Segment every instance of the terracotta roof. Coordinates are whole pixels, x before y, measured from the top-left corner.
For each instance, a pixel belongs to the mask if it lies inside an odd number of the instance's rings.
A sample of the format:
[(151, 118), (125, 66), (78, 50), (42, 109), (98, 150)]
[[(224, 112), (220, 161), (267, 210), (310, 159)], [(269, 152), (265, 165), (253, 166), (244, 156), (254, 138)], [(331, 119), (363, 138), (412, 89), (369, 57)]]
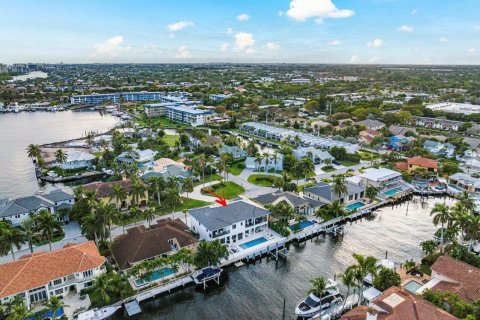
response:
[(180, 219), (173, 220), (171, 218), (158, 220), (156, 224), (147, 229), (144, 225), (128, 229), (126, 234), (117, 237), (110, 247), (111, 252), (119, 266), (122, 270), (131, 268), (134, 263), (142, 261), (146, 259), (159, 256), (163, 254), (167, 254), (173, 250), (167, 241), (171, 239), (176, 239), (180, 248), (189, 246), (197, 243), (198, 241), (188, 230), (188, 226), (183, 223)]
[(87, 184), (84, 185), (85, 188), (91, 190), (95, 190), (97, 193), (97, 197), (102, 198), (109, 197), (112, 191), (115, 184), (117, 184), (121, 185), (124, 190), (128, 193), (130, 192), (130, 187), (132, 183), (131, 180), (127, 179), (125, 180), (116, 181), (110, 182), (95, 182)]
[(406, 162), (397, 162), (396, 165), (396, 169), (401, 170), (408, 170), (408, 163)]
[(371, 307), (367, 308), (363, 306), (358, 307), (348, 312), (341, 317), (341, 320), (365, 320), (368, 312), (377, 316), (377, 320), (453, 320), (458, 318), (437, 307), (425, 300), (420, 296), (414, 294), (403, 288), (397, 287), (391, 287), (385, 291), (376, 299), (372, 303)]
[(452, 281), (441, 281), (431, 289), (434, 290), (447, 290), (455, 293), (462, 299), (469, 302), (477, 301), (480, 297), (480, 269), (471, 265), (448, 256), (440, 256), (432, 266), (431, 269), (441, 275), (450, 279)]
[(411, 157), (413, 158), (408, 158), (407, 161), (408, 165), (414, 165), (429, 168), (438, 169), (438, 165), (436, 161), (432, 159), (425, 158), (419, 157)]
[(51, 281), (69, 275), (100, 267), (105, 262), (105, 258), (101, 256), (94, 242), (90, 241), (80, 244), (68, 244), (63, 248), (48, 252), (38, 252), (23, 256), (17, 260), (0, 265), (0, 298), (5, 297), (31, 289), (46, 285)]

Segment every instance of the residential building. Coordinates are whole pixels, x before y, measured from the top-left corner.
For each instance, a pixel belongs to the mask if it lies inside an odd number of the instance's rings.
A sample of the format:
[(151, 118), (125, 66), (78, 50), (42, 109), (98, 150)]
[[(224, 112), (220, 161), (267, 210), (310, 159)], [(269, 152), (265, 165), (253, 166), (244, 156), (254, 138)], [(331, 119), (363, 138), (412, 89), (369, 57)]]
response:
[(25, 301), (27, 308), (31, 308), (48, 300), (53, 296), (59, 296), (63, 297), (70, 293), (79, 294), (80, 291), (91, 286), (95, 278), (106, 271), (105, 264), (105, 258), (101, 256), (94, 242), (91, 241), (79, 244), (68, 244), (63, 248), (47, 252), (40, 251), (20, 257), (16, 261), (0, 264), (0, 301), (3, 304), (17, 297)]
[(449, 184), (453, 185), (462, 190), (470, 192), (480, 192), (480, 179), (476, 178), (464, 173), (456, 173), (452, 175), (448, 178), (448, 180)]
[[(4, 221), (10, 221), (13, 226), (19, 226), (22, 221), (38, 213), (43, 209), (47, 210), (51, 213), (54, 213), (61, 208), (70, 208), (75, 203), (75, 199), (74, 195), (67, 193), (59, 189), (46, 194), (23, 197), (11, 200), (7, 199), (0, 200), (0, 219)], [(64, 217), (58, 216), (57, 221), (68, 221), (68, 216)]]
[(401, 135), (397, 135), (395, 136), (389, 137), (388, 140), (387, 149), (390, 150), (400, 151), (401, 150), (408, 150), (409, 146), (413, 140), (415, 140), (416, 139), (412, 137), (408, 137)]
[(256, 157), (247, 157), (245, 161), (245, 168), (250, 169), (262, 171), (271, 171), (269, 170), (278, 171), (282, 171), (283, 169), (283, 162), (284, 158), (283, 154), (278, 153), (275, 160), (273, 156), (269, 156), (267, 162), (267, 158), (263, 157), (261, 158), (260, 162), (258, 161)]
[(297, 84), (301, 85), (304, 84), (308, 84), (312, 81), (310, 79), (306, 78), (297, 78), (295, 79), (291, 79), (290, 83), (293, 84)]
[(80, 151), (65, 151), (66, 159), (64, 162), (55, 162), (52, 166), (60, 168), (66, 170), (72, 170), (84, 168), (88, 168), (92, 167), (93, 161), (95, 158), (95, 156), (89, 153)]
[(191, 137), (190, 138), (190, 142), (191, 146), (195, 147), (204, 146), (217, 146), (221, 144), (222, 143), (222, 139), (218, 137), (207, 134), (203, 137), (204, 138), (198, 139)]
[[(148, 205), (149, 198), (148, 193), (148, 189), (144, 185), (145, 189), (144, 194), (139, 196), (138, 203), (134, 198), (132, 192), (132, 181), (128, 179), (123, 180), (108, 182), (92, 182), (83, 186), (88, 190), (92, 190), (96, 191), (97, 197), (99, 200), (105, 204), (109, 204), (114, 205), (120, 208), (128, 208), (133, 205), (137, 204), (142, 207)], [(114, 196), (112, 192), (115, 185), (119, 184), (126, 193), (126, 198), (118, 203)]]
[(330, 163), (335, 159), (331, 154), (326, 151), (323, 151), (314, 147), (301, 147), (294, 150), (293, 155), (294, 153), (295, 158), (299, 160), (307, 157), (311, 159), (314, 164), (321, 164)]
[(245, 158), (247, 155), (247, 151), (242, 149), (241, 148), (237, 146), (232, 146), (224, 145), (220, 148), (219, 153), (220, 155), (224, 153), (231, 154), (234, 160), (238, 159)]
[(375, 130), (367, 129), (359, 132), (359, 141), (362, 142), (369, 144), (371, 144), (373, 141), (375, 137), (381, 137), (383, 136), (381, 132)]
[(233, 96), (234, 95), (228, 94), (210, 94), (208, 98), (216, 102), (220, 102), (224, 100)]
[(170, 102), (172, 97), (165, 96), (165, 92), (149, 92), (144, 91), (140, 92), (122, 92), (102, 94), (94, 93), (86, 95), (74, 95), (70, 97), (70, 104), (100, 104), (104, 102), (117, 103), (123, 101), (128, 102), (147, 101), (151, 101)]
[(428, 172), (437, 173), (438, 171), (438, 165), (436, 161), (435, 160), (421, 157), (413, 157), (411, 158), (407, 158), (407, 162), (400, 162), (396, 163), (396, 168), (400, 170), (404, 170), (409, 172), (407, 173), (412, 173), (416, 171), (418, 169), (426, 170)]
[(255, 201), (263, 205), (276, 205), (282, 202), (284, 202), (291, 206), (296, 214), (313, 215), (324, 203), (318, 201), (311, 198), (303, 197), (297, 194), (290, 192), (277, 191), (275, 192), (259, 196), (253, 199)]
[(0, 64), (0, 74), (7, 73), (8, 71), (8, 66), (4, 64)]
[(382, 189), (392, 187), (398, 184), (403, 181), (400, 173), (386, 168), (369, 168), (364, 170), (360, 177), (362, 180), (362, 182), (366, 187), (371, 186)]
[(143, 225), (127, 229), (127, 233), (119, 236), (110, 245), (110, 250), (120, 270), (125, 271), (137, 264), (143, 261), (173, 254), (177, 252), (180, 248), (196, 249), (198, 241), (190, 232), (188, 226), (179, 219), (172, 220), (171, 218), (159, 220), (148, 228)]
[(434, 111), (440, 111), (450, 113), (459, 113), (467, 115), (473, 114), (480, 113), (480, 105), (474, 105), (466, 103), (444, 102), (440, 102), (442, 103), (427, 104), (426, 107)]
[(182, 185), (185, 178), (193, 176), (192, 171), (183, 164), (171, 164), (173, 165), (164, 166), (162, 170), (159, 170), (154, 167), (153, 170), (146, 171), (141, 177), (145, 181), (152, 177), (163, 177), (166, 181), (170, 177), (177, 177), (179, 180), (179, 184)]
[(379, 130), (385, 127), (385, 123), (382, 122), (377, 120), (369, 119), (365, 119), (367, 120), (360, 121), (356, 123), (359, 124), (364, 125), (367, 129), (374, 130)]
[(422, 287), (418, 289), (417, 293), (422, 293), (425, 289), (430, 289), (434, 291), (447, 291), (457, 294), (459, 298), (469, 303), (474, 303), (480, 299), (480, 269), (467, 263), (448, 256), (440, 256), (431, 267), (432, 272), (431, 276), (431, 280)]
[(423, 145), (424, 149), (428, 150), (430, 152), (438, 156), (449, 157), (453, 157), (455, 153), (456, 147), (453, 145), (449, 143), (445, 143), (445, 144), (430, 140), (426, 140)]
[(201, 240), (218, 240), (222, 243), (234, 243), (248, 237), (252, 237), (257, 233), (267, 228), (270, 212), (262, 208), (258, 205), (246, 200), (239, 200), (241, 201), (230, 202), (228, 206), (214, 207), (205, 207), (188, 210), (191, 217), (191, 229), (194, 233), (198, 234)]
[(438, 129), (450, 131), (458, 131), (460, 128), (465, 122), (442, 119), (436, 118), (420, 117), (414, 116), (410, 122), (411, 125), (423, 127), (428, 128)]
[(174, 121), (190, 125), (194, 127), (204, 125), (207, 119), (206, 117), (211, 114), (211, 111), (199, 109), (194, 107), (190, 108), (185, 106), (168, 106), (167, 109), (167, 118)]
[(369, 306), (359, 306), (349, 311), (341, 316), (341, 320), (456, 320), (456, 317), (430, 303), (418, 295), (416, 295), (403, 288), (397, 287), (391, 287), (382, 293), (381, 295), (371, 302)]
[(342, 193), (338, 198), (338, 194), (334, 193), (332, 185), (324, 182), (319, 182), (314, 186), (306, 188), (303, 191), (304, 196), (318, 201), (323, 203), (330, 204), (335, 201), (339, 200), (341, 204), (342, 203), (347, 204), (351, 202), (361, 200), (365, 195), (365, 187), (358, 183), (353, 183), (349, 181), (344, 181), (347, 188), (347, 193)]
[(150, 149), (147, 149), (143, 150), (135, 150), (131, 152), (124, 152), (119, 155), (116, 159), (118, 162), (129, 163), (133, 163), (134, 161), (140, 163), (148, 163), (153, 162), (157, 153), (157, 152)]

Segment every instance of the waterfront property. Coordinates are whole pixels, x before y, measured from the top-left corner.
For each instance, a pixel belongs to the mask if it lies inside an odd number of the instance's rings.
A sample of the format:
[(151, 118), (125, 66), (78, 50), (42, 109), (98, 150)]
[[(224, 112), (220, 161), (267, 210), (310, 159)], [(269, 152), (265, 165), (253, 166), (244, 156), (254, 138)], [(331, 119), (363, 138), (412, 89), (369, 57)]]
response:
[(455, 173), (448, 178), (449, 187), (461, 191), (476, 192), (480, 192), (480, 179), (476, 178), (464, 173)]
[(400, 173), (386, 168), (369, 168), (364, 170), (364, 171), (360, 176), (364, 185), (369, 186), (373, 186), (382, 189), (391, 187), (396, 186), (399, 182), (403, 181)]
[(120, 92), (114, 93), (100, 94), (94, 93), (86, 95), (75, 95), (71, 96), (70, 101), (71, 104), (88, 104), (92, 105), (96, 104), (100, 104), (104, 102), (119, 103), (121, 99), (125, 102), (150, 101), (171, 102), (180, 102), (185, 99), (174, 97), (168, 96), (163, 92), (150, 92), (142, 91), (140, 92)]
[[(108, 182), (95, 182), (83, 185), (87, 189), (96, 191), (97, 197), (99, 200), (106, 204), (110, 204), (114, 205), (118, 208), (128, 208), (133, 205), (146, 206), (148, 203), (148, 190), (146, 187), (144, 194), (139, 196), (137, 204), (131, 192), (132, 188), (132, 181), (128, 179), (123, 180)], [(118, 184), (126, 193), (126, 198), (117, 203), (117, 199), (112, 195), (114, 186)]]
[(365, 197), (365, 188), (363, 185), (354, 183), (350, 181), (346, 181), (347, 193), (342, 193), (338, 198), (338, 194), (334, 193), (331, 185), (327, 183), (323, 182), (318, 182), (315, 186), (309, 187), (304, 189), (304, 196), (318, 201), (320, 202), (329, 204), (337, 200), (341, 203), (348, 204), (354, 201), (357, 201)]
[(56, 162), (50, 166), (58, 167), (65, 170), (73, 170), (83, 168), (90, 168), (95, 157), (95, 156), (91, 154), (86, 152), (76, 151), (66, 151), (65, 153), (66, 157), (65, 161), (61, 162)]
[(63, 248), (48, 252), (37, 252), (23, 256), (17, 260), (0, 265), (0, 300), (2, 304), (6, 303), (17, 297), (25, 301), (27, 308), (32, 308), (36, 305), (48, 300), (52, 296), (56, 296), (65, 297), (68, 293), (79, 294), (84, 289), (92, 285), (95, 278), (106, 271), (105, 264), (105, 258), (101, 256), (94, 242), (91, 241), (79, 244), (68, 244)]
[(301, 147), (295, 150), (294, 149), (294, 154), (295, 158), (299, 160), (307, 157), (311, 159), (314, 164), (324, 164), (332, 161), (335, 159), (331, 154), (326, 151), (323, 151), (314, 147)]
[(157, 154), (157, 152), (150, 149), (147, 149), (143, 150), (136, 150), (129, 152), (124, 152), (117, 156), (116, 160), (120, 163), (133, 163), (134, 161), (140, 163), (144, 163), (153, 162), (156, 154)]
[(110, 250), (120, 270), (126, 271), (140, 262), (162, 256), (166, 256), (174, 253), (183, 248), (195, 249), (198, 241), (190, 232), (188, 226), (179, 219), (172, 220), (168, 218), (159, 220), (154, 224), (149, 227), (142, 225), (128, 229), (126, 234), (121, 235), (115, 239), (110, 245)]
[(191, 217), (191, 228), (194, 233), (198, 234), (201, 240), (218, 240), (222, 243), (235, 243), (245, 238), (254, 237), (256, 233), (260, 232), (267, 228), (269, 212), (251, 201), (245, 200), (231, 202), (228, 206), (214, 207), (206, 207), (188, 210)]
[(296, 214), (313, 215), (323, 204), (325, 204), (311, 198), (303, 197), (299, 195), (292, 192), (276, 191), (275, 192), (266, 194), (259, 196), (253, 200), (263, 205), (276, 205), (282, 202), (284, 202), (291, 206)]
[(400, 170), (404, 170), (409, 172), (407, 173), (414, 173), (417, 169), (424, 170), (427, 172), (434, 173), (434, 174), (438, 172), (438, 165), (436, 161), (435, 160), (421, 157), (410, 157), (412, 158), (407, 158), (407, 162), (400, 162), (396, 163), (396, 168)]
[[(54, 213), (61, 208), (70, 208), (75, 202), (75, 196), (59, 189), (45, 194), (23, 197), (11, 200), (8, 199), (0, 200), (0, 219), (6, 221), (10, 221), (13, 226), (18, 226), (22, 221), (44, 209), (52, 213)], [(60, 221), (68, 221), (68, 215), (66, 216), (59, 216), (56, 218)]]
[(153, 117), (164, 116), (170, 120), (186, 124), (193, 126), (198, 126), (203, 125), (207, 122), (207, 118), (211, 113), (211, 111), (205, 109), (201, 109), (194, 105), (189, 106), (185, 100), (181, 103), (176, 102), (174, 103), (146, 104), (144, 107), (144, 111), (148, 116)]
[(267, 171), (271, 170), (278, 171), (282, 171), (283, 169), (283, 162), (284, 158), (283, 154), (278, 153), (276, 159), (274, 159), (269, 157), (268, 160), (266, 158), (262, 157), (258, 163), (257, 158), (253, 157), (247, 157), (245, 161), (245, 168), (250, 169), (262, 171)]

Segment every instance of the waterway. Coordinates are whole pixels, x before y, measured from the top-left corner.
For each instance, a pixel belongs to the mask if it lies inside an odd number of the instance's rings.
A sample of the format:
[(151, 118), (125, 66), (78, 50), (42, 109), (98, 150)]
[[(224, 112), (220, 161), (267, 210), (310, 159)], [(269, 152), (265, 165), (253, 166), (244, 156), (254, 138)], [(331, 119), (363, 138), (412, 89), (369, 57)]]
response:
[[(293, 311), (296, 305), (308, 292), (310, 279), (321, 276), (331, 278), (344, 271), (346, 267), (354, 262), (353, 253), (374, 256), (382, 260), (388, 251), (388, 258), (399, 264), (409, 259), (420, 260), (422, 255), (419, 243), (432, 237), (436, 229), (430, 216), (431, 209), (436, 202), (444, 201), (451, 206), (453, 199), (431, 198), (422, 203), (418, 196), (412, 201), (392, 207), (385, 207), (377, 211), (369, 218), (346, 225), (344, 236), (338, 237), (327, 235), (298, 246), (292, 245), (287, 261), (276, 264), (272, 259), (268, 263), (266, 258), (254, 265), (229, 269), (229, 276), (225, 284), (207, 293), (199, 292), (190, 287), (141, 304), (143, 311), (141, 320), (176, 319), (282, 319), (283, 303), (285, 298), (285, 319), (294, 319)], [(124, 315), (117, 315), (116, 319), (129, 319)], [(346, 288), (341, 285), (340, 289), (346, 295)]]
[(79, 112), (66, 111), (57, 113), (45, 112), (33, 112), (0, 114), (0, 199), (31, 195), (41, 189), (51, 187), (51, 185), (42, 185), (37, 182), (31, 160), (27, 157), (26, 148), (30, 143), (37, 144), (51, 143), (81, 137), (85, 132), (94, 131), (104, 132), (110, 129), (118, 122), (118, 118), (108, 115), (103, 115), (98, 112)]
[(43, 78), (47, 78), (48, 76), (49, 75), (45, 72), (39, 71), (34, 71), (27, 74), (15, 76), (13, 76), (11, 82), (18, 81), (25, 81), (29, 79)]

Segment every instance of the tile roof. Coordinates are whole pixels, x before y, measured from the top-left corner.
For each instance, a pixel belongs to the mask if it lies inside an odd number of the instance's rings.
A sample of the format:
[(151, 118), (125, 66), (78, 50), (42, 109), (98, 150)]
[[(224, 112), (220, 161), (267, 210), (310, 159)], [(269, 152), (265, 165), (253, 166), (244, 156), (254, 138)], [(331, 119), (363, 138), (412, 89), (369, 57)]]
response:
[(53, 203), (47, 202), (49, 201), (43, 199), (38, 196), (27, 196), (29, 197), (24, 197), (11, 200), (0, 200), (0, 217), (7, 217), (25, 213), (29, 213), (33, 211), (36, 211), (42, 208), (49, 208), (54, 206)]
[(95, 190), (97, 193), (97, 197), (102, 198), (109, 197), (112, 191), (115, 184), (120, 184), (122, 187), (127, 193), (130, 192), (130, 187), (132, 183), (131, 180), (126, 179), (126, 180), (115, 181), (111, 182), (95, 182), (87, 184), (84, 185), (85, 188), (91, 190)]
[(395, 165), (396, 169), (399, 170), (408, 170), (408, 163), (406, 162), (397, 162)]
[(322, 203), (312, 199), (299, 197), (300, 196), (290, 192), (277, 191), (277, 192), (267, 194), (256, 197), (254, 200), (264, 205), (270, 204), (283, 197), (289, 200), (295, 207), (300, 206), (306, 204), (313, 207), (318, 207), (322, 205)]
[(38, 252), (23, 256), (17, 260), (0, 265), (0, 298), (5, 297), (31, 289), (46, 285), (51, 281), (62, 277), (100, 267), (105, 262), (105, 258), (101, 256), (94, 242), (89, 241), (81, 244), (68, 244), (63, 248), (48, 252)]
[(74, 195), (68, 193), (60, 189), (56, 189), (58, 190), (54, 190), (49, 193), (42, 195), (42, 198), (44, 198), (50, 201), (55, 202), (63, 201), (73, 199), (75, 198)]
[(428, 168), (438, 169), (438, 165), (436, 161), (435, 160), (421, 157), (413, 157), (411, 158), (407, 158), (407, 161), (408, 165), (412, 165), (419, 166), (423, 167)]
[(176, 239), (180, 248), (190, 246), (195, 244), (199, 241), (188, 231), (188, 226), (183, 223), (180, 219), (173, 220), (169, 218), (159, 220), (148, 229), (144, 225), (128, 229), (126, 234), (117, 237), (110, 246), (111, 252), (119, 266), (122, 270), (131, 268), (134, 263), (169, 253), (172, 249), (167, 240)]
[[(477, 301), (480, 297), (480, 269), (461, 261), (448, 256), (440, 256), (432, 266), (431, 270), (441, 275), (450, 279), (452, 281), (441, 281), (431, 289), (434, 290), (441, 290), (448, 287), (450, 291), (456, 293), (460, 298), (469, 302)], [(443, 284), (442, 282), (448, 282)]]

